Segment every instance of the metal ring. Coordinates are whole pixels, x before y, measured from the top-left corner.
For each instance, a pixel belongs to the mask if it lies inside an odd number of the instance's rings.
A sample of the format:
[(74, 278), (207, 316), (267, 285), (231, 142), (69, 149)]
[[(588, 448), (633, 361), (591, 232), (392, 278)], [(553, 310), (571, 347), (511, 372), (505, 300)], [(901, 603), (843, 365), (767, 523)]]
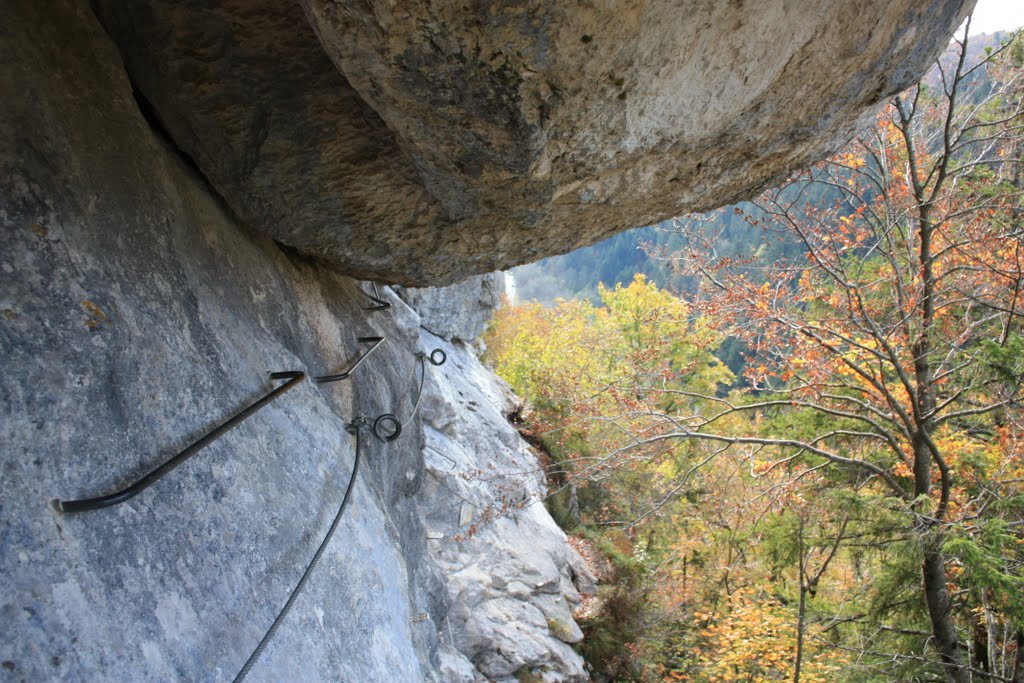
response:
[(394, 414), (386, 413), (377, 417), (372, 426), (372, 431), (377, 438), (384, 442), (390, 442), (396, 440), (400, 435), (402, 431), (402, 424)]
[[(436, 366), (440, 366), (444, 364), (447, 359), (447, 355), (443, 350), (439, 348), (435, 348), (430, 354), (428, 358), (432, 365)], [(439, 354), (440, 358), (439, 360), (435, 360), (435, 356)]]

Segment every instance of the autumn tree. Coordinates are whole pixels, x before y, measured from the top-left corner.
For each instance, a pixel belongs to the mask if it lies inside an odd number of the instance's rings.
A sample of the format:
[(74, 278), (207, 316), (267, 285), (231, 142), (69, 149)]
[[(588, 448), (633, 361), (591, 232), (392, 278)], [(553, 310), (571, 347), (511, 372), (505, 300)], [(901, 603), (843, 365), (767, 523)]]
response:
[(677, 440), (653, 441), (643, 446), (638, 441), (665, 431), (665, 426), (651, 417), (668, 414), (693, 401), (673, 392), (715, 393), (735, 379), (713, 353), (720, 338), (695, 316), (689, 306), (640, 275), (627, 285), (599, 289), (600, 307), (584, 301), (561, 301), (550, 307), (533, 304), (500, 308), (486, 338), (488, 359), (528, 404), (517, 417), (523, 433), (537, 446), (548, 467), (549, 495), (546, 502), (555, 519), (570, 531), (582, 523), (611, 561), (615, 573), (602, 588), (601, 608), (581, 622), (587, 637), (581, 647), (594, 667), (596, 680), (626, 680), (649, 663), (653, 634), (667, 628), (662, 607), (679, 593), (667, 578), (672, 568), (664, 561), (678, 537), (679, 504), (692, 505), (684, 496), (696, 488), (694, 480), (701, 458), (694, 444)]
[[(714, 247), (700, 232), (681, 225), (692, 241), (683, 261), (706, 284), (696, 308), (750, 348), (748, 379), (759, 394), (758, 399), (731, 400), (701, 393), (699, 399), (719, 406), (708, 413), (669, 417), (675, 431), (656, 438), (686, 438), (757, 449), (766, 469), (782, 468), (797, 479), (822, 471), (840, 486), (856, 482), (881, 505), (902, 515), (907, 542), (903, 547), (920, 561), (919, 589), (929, 624), (912, 656), (926, 665), (933, 655), (947, 681), (1021, 680), (1024, 675), (1022, 592), (1021, 418), (1019, 405), (1024, 359), (1021, 314), (1024, 279), (1024, 232), (1021, 225), (1020, 142), (1023, 126), (1020, 64), (1009, 61), (1015, 47), (993, 52), (979, 65), (966, 64), (966, 31), (954, 66), (942, 70), (938, 91), (917, 87), (895, 98), (872, 127), (841, 155), (806, 174), (795, 187), (832, 186), (841, 198), (826, 207), (806, 204), (800, 191), (770, 192), (757, 202), (764, 216), (751, 221), (767, 239), (798, 239), (805, 258), (773, 263), (707, 258)], [(1004, 61), (990, 72), (997, 86), (980, 102), (967, 102), (961, 89), (965, 81), (1000, 58)], [(744, 434), (720, 426), (740, 414), (749, 416)], [(750, 278), (752, 268), (768, 268), (768, 277)], [(999, 660), (998, 651), (1014, 653), (1015, 661)], [(989, 624), (974, 638), (978, 618)], [(775, 426), (760, 421), (775, 415)]]
[[(487, 340), (489, 360), (519, 395), (529, 397), (532, 434), (542, 435), (558, 466), (555, 479), (559, 485), (612, 489), (615, 495), (606, 495), (610, 507), (628, 509), (622, 517), (632, 519), (644, 515), (661, 491), (653, 471), (687, 445), (668, 441), (639, 445), (636, 440), (665, 430), (650, 417), (670, 413), (680, 404), (678, 392), (711, 393), (734, 378), (713, 353), (719, 337), (693, 316), (688, 305), (639, 275), (631, 283), (610, 289), (600, 286), (601, 307), (585, 301), (560, 301), (553, 307), (531, 304), (499, 309)], [(634, 447), (621, 448), (626, 438)], [(617, 516), (609, 509), (603, 519)]]

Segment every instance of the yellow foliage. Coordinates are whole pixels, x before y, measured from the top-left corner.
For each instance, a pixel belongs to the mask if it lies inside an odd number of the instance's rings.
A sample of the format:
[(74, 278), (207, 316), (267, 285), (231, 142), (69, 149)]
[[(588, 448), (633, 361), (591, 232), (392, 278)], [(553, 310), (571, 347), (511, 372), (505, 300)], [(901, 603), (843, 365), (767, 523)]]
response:
[[(702, 634), (706, 640), (704, 651), (707, 663), (703, 673), (707, 680), (717, 682), (740, 681), (751, 683), (765, 683), (792, 679), (797, 637), (797, 615), (795, 610), (749, 591), (739, 590), (730, 597), (728, 611), (718, 617)], [(829, 683), (843, 663), (843, 655), (825, 648), (811, 638), (805, 638), (805, 649), (801, 670), (801, 681), (808, 683)]]

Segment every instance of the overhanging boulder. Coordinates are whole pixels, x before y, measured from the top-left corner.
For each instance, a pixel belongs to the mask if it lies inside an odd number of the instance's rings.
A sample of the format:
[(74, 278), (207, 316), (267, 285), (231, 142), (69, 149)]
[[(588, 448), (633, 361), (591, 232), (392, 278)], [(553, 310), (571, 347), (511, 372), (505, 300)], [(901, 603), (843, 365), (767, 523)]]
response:
[(367, 2), (175, 0), (97, 1), (95, 7), (119, 47), (135, 86), (169, 133), (245, 223), (307, 254), (332, 262), (346, 274), (412, 285), (438, 285), (570, 250), (640, 225), (741, 200), (833, 150), (888, 96), (913, 83), (941, 50), (974, 1), (916, 0), (766, 0), (758, 3), (666, 0), (571, 4), (525, 0), (519, 3)]

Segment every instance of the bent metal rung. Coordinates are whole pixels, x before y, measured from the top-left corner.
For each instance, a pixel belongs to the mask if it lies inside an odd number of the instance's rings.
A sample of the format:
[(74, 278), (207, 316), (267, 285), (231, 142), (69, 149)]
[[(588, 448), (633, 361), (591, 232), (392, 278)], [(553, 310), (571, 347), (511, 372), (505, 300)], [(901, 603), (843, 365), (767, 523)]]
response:
[(348, 369), (340, 373), (329, 375), (318, 376), (313, 379), (317, 383), (327, 383), (339, 381), (349, 378), (354, 370), (384, 341), (385, 337), (361, 337), (356, 339), (358, 343), (368, 343), (373, 345), (354, 361)]
[(107, 495), (93, 498), (67, 501), (55, 500), (51, 503), (57, 511), (65, 513), (81, 512), (106, 508), (126, 501), (134, 497), (190, 458), (205, 447), (301, 382), (306, 377), (302, 371), (271, 372), (270, 380), (287, 380), (284, 384), (280, 385), (209, 432), (137, 481), (121, 491)]
[(373, 296), (365, 293), (366, 296), (374, 302), (374, 305), (368, 307), (364, 307), (364, 311), (374, 311), (385, 310), (391, 308), (392, 304), (388, 301), (380, 297), (380, 294), (376, 283), (371, 281), (374, 292)]

